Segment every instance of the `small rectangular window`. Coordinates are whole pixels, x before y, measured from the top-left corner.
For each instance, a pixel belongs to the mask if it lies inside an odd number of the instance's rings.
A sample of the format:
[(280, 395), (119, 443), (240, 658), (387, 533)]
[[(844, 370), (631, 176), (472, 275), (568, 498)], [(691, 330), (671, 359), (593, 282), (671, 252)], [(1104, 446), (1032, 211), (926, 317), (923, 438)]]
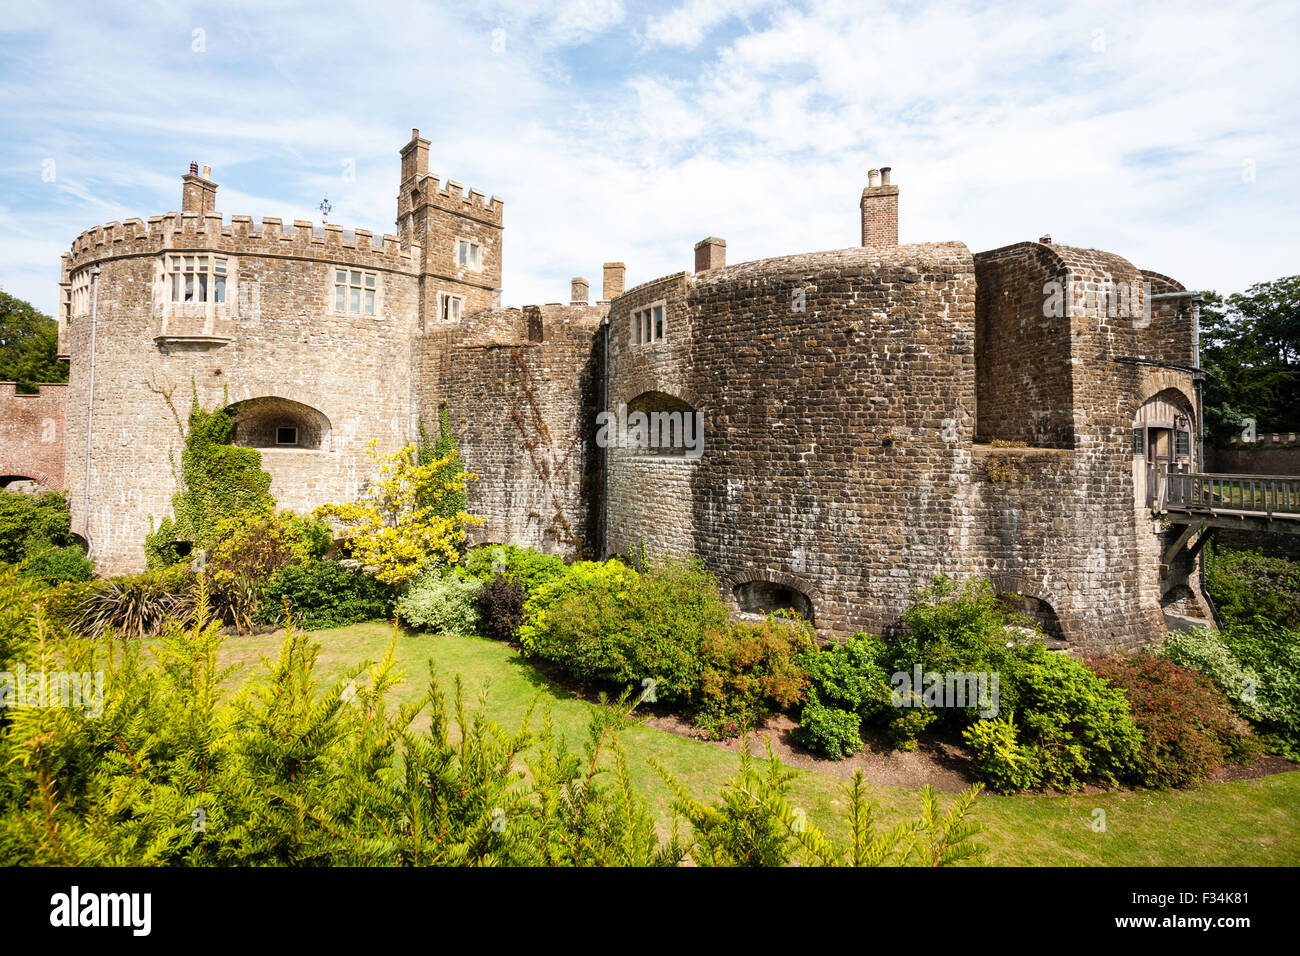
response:
[(455, 258), (458, 266), (466, 269), (477, 270), (481, 269), (481, 244), (472, 241), (462, 239), (457, 241)]
[(1190, 432), (1182, 430), (1175, 431), (1175, 457), (1181, 459), (1190, 457)]
[(276, 443), (279, 445), (297, 445), (298, 441), (298, 432), (296, 427), (281, 426), (276, 429)]
[(439, 314), (442, 321), (459, 321), (463, 311), (464, 297), (447, 293), (440, 293), (439, 298)]
[(648, 344), (662, 340), (665, 336), (666, 328), (666, 305), (661, 302), (636, 311), (631, 314), (632, 340), (634, 345)]
[(1145, 455), (1145, 428), (1138, 427), (1133, 429), (1133, 446), (1132, 451), (1135, 456), (1140, 457)]

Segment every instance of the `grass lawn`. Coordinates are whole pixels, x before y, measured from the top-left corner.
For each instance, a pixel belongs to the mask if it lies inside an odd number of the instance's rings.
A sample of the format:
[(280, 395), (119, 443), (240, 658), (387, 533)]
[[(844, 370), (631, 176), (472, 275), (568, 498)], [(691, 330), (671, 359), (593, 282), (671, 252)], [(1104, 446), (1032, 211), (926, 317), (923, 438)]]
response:
[[(1072, 796), (980, 796), (974, 817), (989, 829), (981, 838), (994, 865), (1171, 865), (1221, 866), (1300, 865), (1300, 772), (1253, 780), (1210, 785), (1187, 791), (1161, 792), (1144, 791)], [(483, 638), (438, 636), (402, 631), (398, 637), (397, 660), (407, 679), (394, 693), (394, 702), (415, 700), (425, 692), (428, 662), (432, 660), (449, 699), (455, 674), (461, 675), (470, 711), (486, 688), (488, 716), (513, 731), (530, 702), (541, 693), (532, 726), (540, 726), (541, 708), (550, 703), (554, 728), (578, 749), (585, 739), (589, 705), (548, 681), (508, 646)], [(648, 727), (634, 727), (622, 737), (634, 781), (667, 831), (670, 822), (672, 795), (645, 758), (654, 756), (699, 798), (712, 799), (737, 765), (736, 752)], [(393, 635), (393, 626), (375, 622), (314, 633), (321, 646), (317, 675), (322, 684), (332, 683), (360, 661), (381, 659)], [(841, 837), (844, 778), (801, 770), (793, 785), (790, 801), (833, 838)], [(264, 656), (275, 656), (281, 636), (228, 637), (222, 651), (223, 663), (245, 663), (233, 680), (243, 680)], [(918, 811), (919, 791), (871, 785), (882, 829)], [(1093, 832), (1094, 809), (1105, 810), (1106, 832)]]

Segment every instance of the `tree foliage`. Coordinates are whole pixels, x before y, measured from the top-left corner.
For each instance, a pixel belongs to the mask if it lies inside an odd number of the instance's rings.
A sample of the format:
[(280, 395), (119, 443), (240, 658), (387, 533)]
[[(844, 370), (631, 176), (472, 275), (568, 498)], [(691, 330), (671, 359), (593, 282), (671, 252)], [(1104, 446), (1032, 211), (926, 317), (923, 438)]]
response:
[(1223, 296), (1214, 292), (1204, 292), (1201, 316), (1202, 363), (1209, 374), (1203, 388), (1207, 429), (1213, 439), (1224, 440), (1240, 429), (1244, 418), (1254, 418), (1258, 431), (1294, 431), (1300, 428), (1300, 274), (1250, 286), (1246, 292)]
[(62, 383), (68, 380), (68, 365), (57, 359), (57, 323), (25, 301), (0, 291), (0, 381), (16, 381), (20, 393), (35, 393), (39, 383)]

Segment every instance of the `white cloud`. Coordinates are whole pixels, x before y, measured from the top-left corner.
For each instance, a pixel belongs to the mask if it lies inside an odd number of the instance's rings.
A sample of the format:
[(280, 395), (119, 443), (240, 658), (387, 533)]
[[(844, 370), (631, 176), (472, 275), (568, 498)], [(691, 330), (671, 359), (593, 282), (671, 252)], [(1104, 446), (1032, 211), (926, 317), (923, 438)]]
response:
[[(598, 284), (601, 261), (626, 260), (631, 283), (690, 267), (692, 242), (711, 234), (727, 237), (729, 261), (851, 245), (857, 241), (857, 201), (869, 167), (892, 164), (900, 188), (903, 241), (961, 239), (977, 251), (1051, 232), (1058, 242), (1107, 248), (1197, 287), (1230, 290), (1296, 271), (1300, 209), (1300, 78), (1291, 66), (1298, 13), (1287, 3), (1140, 5), (1117, 2), (1051, 7), (1031, 3), (974, 7), (945, 2), (872, 5), (840, 0), (754, 12), (761, 4), (690, 1), (665, 14), (615, 2), (484, 3), (471, 11), (387, 3), (368, 5), (362, 30), (351, 7), (326, 4), (306, 18), (300, 8), (262, 7), (250, 1), (207, 23), (207, 53), (191, 52), (191, 14), (151, 8), (129, 16), (87, 5), (71, 14), (27, 16), (0, 75), (0, 104), (11, 136), (0, 169), (0, 285), (52, 309), (60, 249), (96, 222), (161, 213), (178, 205), (179, 177), (191, 159), (212, 164), (224, 212), (312, 219), (323, 194), (335, 204), (330, 221), (392, 232), (398, 149), (415, 125), (431, 140), (432, 169), (506, 200), (505, 299), (515, 304), (563, 300), (574, 274)], [(58, 160), (59, 184), (39, 181), (44, 157)], [(1255, 161), (1256, 181), (1242, 182), (1244, 160)], [(355, 160), (355, 181), (339, 176), (346, 159)]]

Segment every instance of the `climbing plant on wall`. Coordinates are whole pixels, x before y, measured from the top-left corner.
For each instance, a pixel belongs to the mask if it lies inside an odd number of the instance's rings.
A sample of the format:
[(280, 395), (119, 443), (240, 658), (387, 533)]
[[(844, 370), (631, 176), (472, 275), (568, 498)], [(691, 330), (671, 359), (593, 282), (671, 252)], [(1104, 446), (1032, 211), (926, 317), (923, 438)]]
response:
[(193, 550), (208, 548), (218, 542), (220, 525), (240, 515), (273, 513), (275, 502), (269, 490), (272, 477), (261, 468), (261, 456), (258, 450), (230, 445), (234, 424), (224, 410), (204, 411), (200, 406), (196, 389), (189, 417), (189, 425), (182, 452), (178, 491), (172, 498), (174, 517), (166, 518), (147, 536), (145, 545), (146, 557), (151, 568), (171, 565), (183, 557), (175, 542), (190, 541)]
[(441, 462), (433, 476), (430, 489), (425, 491), (421, 504), (427, 506), (432, 505), (439, 516), (445, 519), (454, 519), (458, 514), (468, 511), (468, 498), (463, 486), (437, 493), (448, 485), (455, 485), (460, 475), (465, 471), (455, 438), (451, 430), (447, 406), (444, 402), (440, 407), (437, 437), (431, 439), (423, 421), (419, 426), (420, 440), (417, 450), (418, 465), (426, 466)]

